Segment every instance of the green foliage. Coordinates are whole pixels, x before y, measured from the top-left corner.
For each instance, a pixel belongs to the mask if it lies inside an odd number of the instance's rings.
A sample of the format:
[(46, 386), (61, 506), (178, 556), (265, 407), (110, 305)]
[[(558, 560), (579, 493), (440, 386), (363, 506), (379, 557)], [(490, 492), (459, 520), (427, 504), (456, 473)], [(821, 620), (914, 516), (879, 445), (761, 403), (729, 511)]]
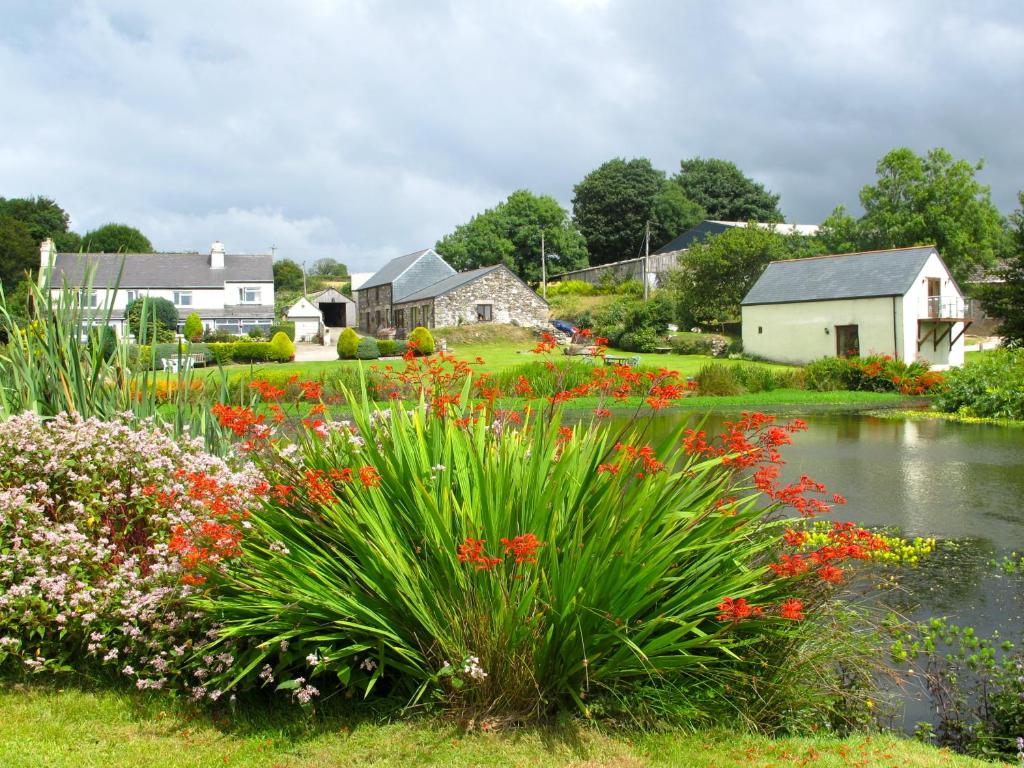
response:
[(283, 259), (279, 260), (275, 260), (272, 266), (275, 291), (290, 291), (301, 292), (304, 284), (302, 267), (294, 261), (289, 259)]
[(405, 342), (403, 341), (388, 339), (378, 339), (377, 344), (380, 357), (387, 357), (404, 354)]
[(851, 239), (858, 250), (880, 249), (934, 243), (957, 281), (965, 284), (976, 269), (990, 266), (1006, 245), (1002, 217), (991, 200), (989, 187), (975, 179), (983, 164), (954, 159), (946, 149), (936, 148), (919, 157), (912, 149), (901, 147), (888, 152), (876, 165), (877, 183), (862, 188), (859, 199), (866, 213), (854, 223), (840, 208), (830, 217), (825, 237), (832, 245), (847, 249)]
[(26, 280), (26, 275), (34, 274), (39, 266), (39, 245), (33, 238), (26, 224), (8, 215), (0, 214), (0, 283), (5, 291), (11, 291), (21, 282)]
[(204, 332), (204, 327), (201, 319), (197, 312), (192, 312), (186, 318), (183, 329), (183, 334), (186, 339), (190, 341), (200, 341)]
[[(253, 326), (246, 334), (249, 338), (254, 339), (262, 339), (266, 337), (262, 328), (258, 326)], [(284, 335), (287, 337), (287, 334)]]
[(371, 360), (380, 358), (380, 352), (377, 339), (371, 336), (367, 336), (360, 339), (355, 355), (357, 359), (364, 360)]
[(817, 391), (849, 390), (853, 391), (892, 392), (917, 395), (931, 393), (943, 379), (942, 374), (931, 372), (927, 363), (919, 360), (908, 364), (887, 355), (871, 355), (863, 357), (828, 357), (813, 361), (802, 369), (805, 388)]
[(850, 389), (851, 379), (851, 370), (846, 358), (834, 357), (825, 357), (808, 363), (803, 369), (804, 382), (807, 389), (815, 391), (837, 391)]
[(348, 277), (348, 270), (346, 265), (331, 258), (321, 258), (314, 262), (311, 272), (316, 275), (327, 278), (343, 278)]
[(153, 252), (153, 247), (148, 238), (135, 228), (124, 224), (108, 223), (83, 235), (82, 240), (82, 248), (87, 252), (122, 253), (148, 253)]
[(178, 311), (170, 300), (159, 297), (142, 297), (131, 302), (125, 307), (125, 312), (129, 333), (134, 334), (138, 343), (152, 343), (155, 332), (157, 341), (171, 341), (176, 333), (178, 324)]
[(360, 338), (353, 328), (345, 328), (339, 336), (336, 347), (338, 355), (340, 359), (355, 359)]
[[(298, 492), (283, 503), (269, 502), (253, 520), (259, 534), (244, 542), (245, 555), (202, 604), (219, 615), (222, 641), (235, 644), (235, 670), (210, 681), (216, 687), (261, 685), (260, 669), (269, 664), (279, 685), (339, 686), (364, 695), (383, 687), (413, 703), (435, 697), (450, 708), (497, 717), (525, 718), (588, 703), (602, 692), (689, 681), (695, 676), (750, 674), (742, 659), (750, 642), (785, 642), (795, 623), (771, 618), (732, 627), (715, 621), (723, 596), (742, 596), (754, 604), (775, 604), (791, 587), (766, 578), (764, 561), (782, 528), (764, 521), (761, 505), (748, 492), (723, 515), (714, 506), (732, 480), (721, 461), (667, 454), (682, 444), (682, 425), (653, 448), (668, 468), (638, 482), (633, 472), (600, 473), (597, 465), (618, 459), (615, 443), (646, 445), (644, 428), (577, 427), (564, 436), (557, 413), (519, 430), (490, 430), (488, 418), (465, 430), (422, 409), (392, 408), (384, 430), (370, 406), (352, 401), (355, 430), (374, 439), (354, 442), (347, 430), (302, 440), (298, 454), (275, 452), (253, 456), (270, 483), (305, 488), (309, 478), (352, 467), (353, 480), (325, 498)], [(501, 541), (517, 537), (535, 541), (519, 559)]]
[(60, 236), (75, 233), (68, 233), (69, 215), (54, 201), (46, 197), (38, 196), (31, 198), (15, 198), (5, 199), (0, 196), (0, 217), (9, 216), (23, 223), (27, 229), (37, 249), (45, 238), (55, 238), (58, 249), (64, 252), (69, 252), (78, 248), (61, 248)]
[(658, 333), (650, 326), (642, 326), (633, 331), (626, 331), (620, 336), (618, 344), (619, 348), (628, 351), (647, 353), (653, 352), (659, 344), (660, 338)]
[(802, 237), (798, 235), (785, 236), (774, 231), (752, 226), (732, 228), (702, 243), (696, 243), (680, 257), (680, 268), (671, 273), (670, 284), (677, 298), (677, 317), (684, 326), (712, 324), (720, 325), (740, 317), (740, 303), (770, 261), (788, 258), (790, 254), (787, 244), (790, 237)]
[(295, 355), (295, 343), (283, 332), (277, 332), (269, 342), (271, 358), (280, 361), (289, 361), (294, 359)]
[(564, 209), (551, 196), (537, 196), (527, 190), (517, 190), (494, 208), (477, 215), (437, 242), (435, 248), (455, 269), (463, 270), (503, 263), (524, 280), (535, 282), (541, 280), (541, 233), (544, 233), (548, 275), (588, 266), (585, 243)]
[(1012, 230), (1012, 251), (996, 274), (1003, 282), (985, 284), (981, 290), (981, 297), (988, 314), (1000, 320), (997, 332), (1009, 343), (1024, 344), (1024, 191), (1017, 196), (1021, 207), (1010, 216)]
[(706, 212), (701, 218), (716, 220), (739, 221), (780, 222), (784, 219), (778, 207), (779, 195), (770, 192), (761, 184), (750, 179), (732, 162), (720, 159), (695, 157), (680, 162), (680, 171), (671, 178), (686, 197)]
[(684, 355), (708, 355), (718, 357), (724, 356), (729, 350), (730, 338), (715, 334), (698, 334), (682, 333), (670, 337), (668, 341), (673, 353)]
[(938, 389), (934, 404), (939, 410), (970, 416), (1024, 420), (1024, 348), (1009, 349), (1001, 348), (987, 353), (959, 368), (950, 369), (945, 375), (943, 384)]
[(430, 355), (434, 353), (435, 349), (435, 341), (432, 335), (428, 329), (418, 325), (410, 334), (407, 341), (409, 347), (413, 347), (417, 355)]
[(716, 396), (732, 396), (742, 394), (743, 387), (736, 377), (731, 367), (720, 363), (712, 363), (702, 367), (695, 377), (697, 384), (696, 392), (701, 395)]
[(593, 284), (589, 282), (581, 280), (569, 280), (547, 284), (547, 294), (549, 298), (557, 296), (570, 295), (593, 295), (597, 293), (597, 287)]
[(574, 187), (573, 214), (576, 225), (585, 239), (591, 264), (602, 264), (642, 256), (646, 225), (650, 222), (651, 245), (655, 248), (669, 241), (704, 218), (704, 210), (673, 188), (663, 172), (654, 168), (649, 160), (642, 158), (631, 159), (615, 158), (591, 172)]
[(293, 342), (295, 338), (295, 323), (290, 321), (285, 321), (283, 322), (275, 323), (270, 326), (268, 330), (269, 335), (271, 338), (280, 332), (285, 333)]
[(592, 330), (594, 335), (608, 338), (611, 346), (632, 351), (652, 351), (658, 340), (666, 331), (672, 316), (672, 295), (664, 291), (656, 291), (648, 301), (631, 297), (624, 297), (589, 311), (580, 313), (577, 318), (579, 326)]

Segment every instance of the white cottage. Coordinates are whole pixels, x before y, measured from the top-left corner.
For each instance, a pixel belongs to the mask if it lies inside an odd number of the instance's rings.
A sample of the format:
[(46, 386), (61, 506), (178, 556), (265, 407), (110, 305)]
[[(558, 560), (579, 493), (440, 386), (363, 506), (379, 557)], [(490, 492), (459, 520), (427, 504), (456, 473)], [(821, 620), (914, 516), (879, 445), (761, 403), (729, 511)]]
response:
[(964, 334), (971, 323), (969, 306), (934, 245), (772, 262), (742, 301), (742, 333), (745, 352), (779, 362), (803, 364), (825, 356), (887, 354), (906, 362), (923, 359), (936, 369), (964, 364)]

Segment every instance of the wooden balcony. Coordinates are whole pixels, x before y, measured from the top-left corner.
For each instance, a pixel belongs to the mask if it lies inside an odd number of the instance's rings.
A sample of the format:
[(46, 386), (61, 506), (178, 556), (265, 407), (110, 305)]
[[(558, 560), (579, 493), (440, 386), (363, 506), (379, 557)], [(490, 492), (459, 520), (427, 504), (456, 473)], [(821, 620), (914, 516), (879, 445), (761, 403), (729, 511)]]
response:
[[(919, 352), (925, 341), (931, 340), (936, 351), (940, 343), (947, 339), (951, 348), (964, 334), (973, 321), (973, 303), (958, 296), (928, 296), (919, 309), (917, 347)], [(954, 336), (953, 332), (954, 326), (959, 323), (964, 324)]]

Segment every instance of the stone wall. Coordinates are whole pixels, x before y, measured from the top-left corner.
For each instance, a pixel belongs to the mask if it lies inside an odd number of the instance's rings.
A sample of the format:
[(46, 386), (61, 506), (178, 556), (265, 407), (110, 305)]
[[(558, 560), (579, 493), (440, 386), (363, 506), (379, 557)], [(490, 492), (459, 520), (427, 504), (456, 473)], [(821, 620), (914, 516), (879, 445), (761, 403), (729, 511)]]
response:
[(477, 305), (491, 305), (491, 322), (518, 325), (529, 327), (547, 325), (549, 314), (548, 305), (506, 267), (491, 271), (475, 280), (434, 299), (434, 327), (447, 327), (478, 322)]
[(358, 320), (358, 328), (367, 333), (375, 333), (380, 327), (389, 327), (392, 323), (391, 308), (392, 286), (389, 284), (376, 287), (360, 289), (357, 293)]

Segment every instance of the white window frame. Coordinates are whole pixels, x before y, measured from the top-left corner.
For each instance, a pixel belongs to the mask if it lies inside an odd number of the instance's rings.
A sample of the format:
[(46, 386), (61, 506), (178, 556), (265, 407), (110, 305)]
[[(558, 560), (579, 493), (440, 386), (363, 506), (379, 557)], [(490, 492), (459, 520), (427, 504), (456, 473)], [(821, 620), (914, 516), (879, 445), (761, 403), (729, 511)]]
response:
[(97, 309), (99, 305), (98, 290), (94, 289), (80, 289), (79, 299), (81, 308)]
[[(173, 302), (175, 307), (193, 307), (193, 292), (190, 290), (174, 290), (172, 294), (173, 296)], [(187, 301), (183, 301), (183, 299), (187, 299)]]
[[(240, 304), (260, 304), (262, 297), (262, 288), (259, 286), (246, 286), (240, 288)], [(249, 292), (252, 292), (253, 298), (248, 298)]]
[(126, 304), (130, 303), (138, 299), (142, 298), (142, 292), (137, 289), (128, 289), (125, 291), (126, 297)]

